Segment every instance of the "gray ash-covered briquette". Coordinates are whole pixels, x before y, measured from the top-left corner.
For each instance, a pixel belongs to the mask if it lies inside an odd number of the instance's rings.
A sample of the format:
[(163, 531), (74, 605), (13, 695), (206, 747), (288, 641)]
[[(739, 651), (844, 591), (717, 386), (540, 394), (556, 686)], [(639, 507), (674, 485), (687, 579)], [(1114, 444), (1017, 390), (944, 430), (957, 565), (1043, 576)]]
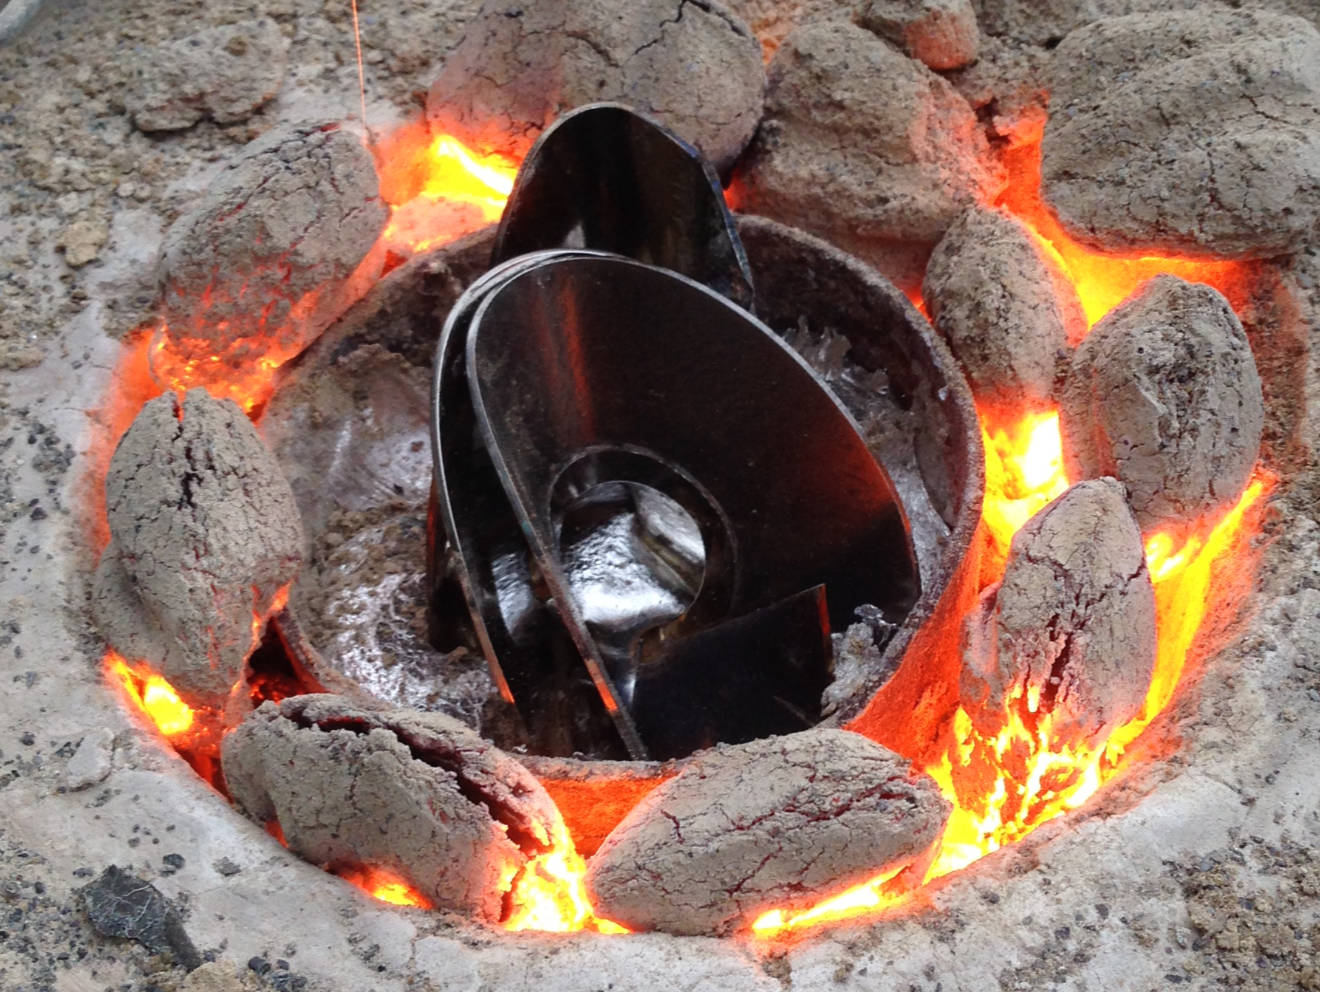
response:
[(520, 764), (462, 724), (440, 714), (364, 708), (334, 695), (304, 695), (262, 705), (223, 740), (222, 756), (225, 779), (235, 803), (258, 823), (277, 822), (290, 850), (330, 869), (382, 868), (407, 880), (437, 907), (469, 913), (493, 923), (501, 917), (503, 898), (516, 874), (533, 857), (569, 843), (558, 809), (535, 777)]
[(217, 400), (201, 389), (190, 390), (182, 399), (170, 391), (144, 405), (113, 454), (105, 484), (110, 540), (97, 569), (93, 591), (93, 613), (110, 646), (131, 662), (143, 662), (164, 676), (191, 706), (221, 707), (242, 675), (244, 661), (255, 647), (254, 618), (262, 621), (280, 589), (292, 581), (302, 561), (302, 528), (293, 496), (275, 460), (248, 418), (231, 400)]
[(1264, 421), (1262, 385), (1244, 328), (1226, 299), (1215, 289), (1164, 274), (1153, 279), (1100, 321), (1073, 355), (1060, 391), (1060, 422), (1066, 467), (1071, 479), (1111, 475), (1123, 482), (1140, 526), (1148, 531), (1159, 527), (1185, 525), (1235, 502), (1245, 487), (1258, 458)]
[(1139, 714), (1150, 684), (1156, 657), (1155, 601), (1140, 532), (1119, 483), (1107, 478), (1076, 484), (1029, 521), (1013, 538), (1002, 582), (987, 589), (975, 611), (965, 619), (961, 684), (962, 706), (983, 736), (994, 736), (1008, 721), (1012, 706), (1028, 721), (1049, 717), (1052, 741), (1099, 746), (1113, 730)]
[(826, 891), (836, 892), (912, 865), (921, 874), (951, 810), (932, 779), (911, 770), (910, 762), (855, 733), (818, 729), (714, 749), (697, 757), (677, 776), (650, 792), (607, 838), (590, 862), (586, 884), (599, 914), (634, 929), (686, 934), (717, 934), (745, 928), (770, 908), (788, 911), (817, 903)]
[(487, 0), (430, 89), (426, 106), (433, 132), (451, 134), (483, 152), (499, 152), (521, 159), (544, 128), (565, 111), (590, 103), (613, 100), (653, 117), (701, 150), (717, 169), (729, 169), (753, 135), (761, 113), (765, 79), (760, 46), (745, 22), (715, 2), (673, 4), (668, 0), (539, 0), (534, 4), (505, 0)]

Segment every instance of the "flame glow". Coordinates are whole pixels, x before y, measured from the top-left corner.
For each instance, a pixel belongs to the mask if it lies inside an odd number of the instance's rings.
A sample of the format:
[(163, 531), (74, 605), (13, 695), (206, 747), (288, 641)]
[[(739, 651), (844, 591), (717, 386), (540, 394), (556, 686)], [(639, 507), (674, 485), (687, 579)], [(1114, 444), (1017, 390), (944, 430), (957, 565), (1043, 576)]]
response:
[(195, 711), (184, 702), (170, 684), (162, 677), (156, 674), (138, 675), (121, 656), (113, 652), (109, 652), (106, 659), (107, 668), (139, 710), (147, 716), (163, 736), (172, 740), (185, 734), (193, 728), (196, 717)]
[(376, 154), (390, 163), (382, 177), (384, 197), (395, 205), (382, 239), (390, 249), (402, 255), (418, 253), (440, 246), (498, 220), (513, 188), (518, 164), (498, 154), (479, 154), (468, 149), (456, 138), (449, 135), (431, 136), (422, 122), (407, 126), (385, 139)]
[(986, 473), (983, 519), (992, 542), (998, 567), (1002, 568), (1012, 537), (1032, 516), (1065, 491), (1069, 483), (1063, 467), (1062, 444), (1057, 410), (1042, 411), (1011, 419), (998, 413), (982, 410), (980, 416)]
[(863, 884), (847, 890), (804, 911), (790, 914), (781, 909), (773, 909), (762, 914), (752, 923), (751, 930), (754, 935), (762, 936), (778, 934), (816, 925), (833, 920), (843, 919), (896, 906), (911, 896), (909, 890), (887, 891), (886, 886), (903, 870), (901, 866), (876, 876)]
[(1060, 262), (1076, 289), (1089, 325), (1093, 325), (1150, 278), (1165, 273), (1213, 286), (1226, 296), (1236, 311), (1241, 312), (1246, 296), (1250, 267), (1238, 261), (1197, 259), (1174, 256), (1103, 252), (1082, 243), (1067, 233), (1041, 198), (1041, 144), (1036, 141), (1011, 150), (1005, 155), (1010, 181), (999, 203), (1027, 224)]
[(353, 868), (337, 870), (336, 874), (368, 894), (372, 898), (390, 905), (431, 909), (433, 904), (420, 892), (401, 877), (381, 868), (372, 866), (359, 866)]
[(505, 928), (513, 931), (530, 930), (546, 932), (568, 932), (589, 929), (608, 934), (628, 933), (626, 928), (595, 916), (583, 883), (586, 870), (585, 861), (569, 847), (561, 846), (549, 853), (533, 858), (514, 880), (508, 899), (511, 910), (504, 924)]
[[(1156, 663), (1142, 712), (1098, 746), (1056, 738), (1052, 713), (1038, 711), (1038, 698), (1011, 699), (1005, 724), (991, 736), (981, 734), (961, 706), (954, 714), (948, 749), (923, 767), (954, 807), (926, 882), (954, 872), (1034, 831), (1039, 826), (1085, 803), (1120, 770), (1124, 754), (1171, 700), (1196, 649), (1204, 650), (1205, 622), (1210, 605), (1247, 592), (1254, 573), (1248, 542), (1259, 526), (1253, 516), (1274, 480), (1260, 469), (1235, 506), (1216, 519), (1190, 523), (1177, 534), (1163, 531), (1145, 536), (1146, 558), (1155, 590), (1158, 638)], [(1096, 251), (1066, 234), (1040, 198), (1040, 148), (1037, 142), (1009, 153), (1011, 183), (999, 202), (1026, 224), (1077, 289), (1090, 327), (1154, 275), (1168, 273), (1216, 287), (1239, 312), (1248, 296), (1252, 269), (1243, 263), (1149, 256), (1119, 256)], [(1068, 487), (1057, 410), (980, 409), (979, 414), (985, 451), (986, 487), (982, 516), (991, 544), (982, 572), (983, 587), (1000, 580), (1013, 534)], [(772, 909), (754, 921), (754, 935), (771, 938), (824, 922), (891, 909), (911, 902), (917, 890), (885, 885), (883, 876), (794, 914)]]

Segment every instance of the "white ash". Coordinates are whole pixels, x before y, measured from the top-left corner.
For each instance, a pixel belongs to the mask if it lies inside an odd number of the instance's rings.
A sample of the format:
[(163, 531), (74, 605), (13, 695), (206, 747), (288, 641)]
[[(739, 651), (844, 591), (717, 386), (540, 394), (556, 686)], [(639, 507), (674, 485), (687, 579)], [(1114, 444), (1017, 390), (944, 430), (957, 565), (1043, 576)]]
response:
[[(856, 421), (868, 448), (887, 471), (909, 518), (922, 586), (928, 589), (936, 580), (937, 553), (949, 536), (950, 526), (942, 519), (923, 478), (913, 440), (922, 433), (920, 414), (914, 409), (903, 409), (894, 397), (885, 371), (866, 369), (849, 356), (853, 345), (846, 336), (827, 326), (814, 330), (804, 313), (793, 327), (776, 329), (786, 341), (828, 385)], [(861, 674), (862, 668), (836, 664), (835, 679), (826, 690), (826, 702), (840, 703), (859, 687), (845, 673), (849, 671)]]
[(137, 47), (128, 61), (129, 82), (123, 100), (136, 128), (149, 132), (188, 129), (206, 116), (223, 125), (243, 121), (276, 96), (286, 74), (289, 43), (274, 20), (264, 17), (205, 30), (161, 45)]
[(471, 913), (493, 923), (500, 918), (503, 898), (514, 877), (529, 859), (567, 841), (558, 809), (531, 772), (465, 726), (443, 715), (405, 710), (368, 710), (333, 695), (306, 695), (264, 704), (223, 741), (222, 758), (226, 783), (236, 804), (258, 823), (278, 822), (289, 849), (327, 868), (381, 867), (406, 879), (439, 908)]
[[(262, 432), (290, 482), (308, 538), (307, 562), (294, 583), (289, 602), (300, 628), (319, 656), (315, 674), (325, 688), (354, 695), (343, 679), (385, 704), (441, 711), (479, 730), (486, 705), (498, 692), (483, 658), (462, 651), (442, 652), (430, 646), (426, 628), (426, 525), (431, 466), (428, 420), (431, 370), (390, 347), (375, 342), (349, 347), (379, 330), (351, 315), (335, 327), (283, 384), (262, 418)], [(389, 307), (382, 323), (396, 330), (421, 325), (434, 334), (432, 310), (416, 314)], [(414, 280), (415, 297), (423, 307), (437, 307), (430, 283)], [(408, 341), (425, 340), (427, 359), (434, 340), (406, 332)], [(404, 349), (404, 341), (390, 339), (392, 347)], [(363, 305), (369, 308), (378, 300), (375, 294)]]
[(984, 404), (1036, 408), (1053, 397), (1056, 364), (1062, 351), (1086, 335), (1086, 318), (1072, 283), (1021, 221), (1001, 209), (972, 207), (957, 220), (933, 252), (923, 283), (923, 295), (937, 330), (945, 337), (967, 376), (976, 398)]
[(905, 290), (916, 290), (929, 252), (968, 205), (993, 198), (1003, 186), (1003, 174), (991, 161), (987, 142), (971, 108), (949, 83), (870, 32), (849, 22), (827, 21), (802, 27), (786, 38), (771, 64), (765, 117), (740, 174), (744, 209), (811, 231), (869, 262)]
[[(931, 907), (807, 931), (804, 939), (768, 945), (649, 935), (609, 940), (590, 934), (504, 937), (454, 925), (448, 916), (392, 909), (279, 850), (255, 826), (217, 806), (216, 795), (147, 738), (99, 676), (100, 651), (77, 612), (83, 568), (75, 470), (38, 465), (24, 453), (32, 424), (49, 426), (57, 450), (86, 451), (84, 408), (107, 389), (118, 346), (109, 335), (136, 322), (126, 278), (158, 244), (154, 218), (176, 210), (192, 175), (231, 153), (235, 133), (206, 125), (159, 142), (133, 131), (101, 82), (124, 46), (190, 32), (223, 13), (225, 5), (148, 1), (139, 6), (78, 3), (79, 29), (63, 16), (36, 18), (27, 34), (1, 52), (8, 72), (0, 109), (17, 117), (5, 137), (21, 147), (0, 158), (0, 196), (16, 233), (0, 328), (53, 361), (4, 375), (8, 418), (0, 432), (11, 456), (0, 468), (0, 490), (12, 494), (4, 528), (3, 589), (21, 633), (4, 630), (0, 779), (8, 783), (2, 851), (7, 916), (0, 966), (9, 984), (27, 988), (174, 987), (180, 979), (134, 943), (95, 936), (71, 888), (117, 862), (150, 879), (165, 850), (211, 851), (243, 867), (237, 875), (216, 875), (205, 855), (156, 885), (188, 905), (187, 927), (195, 942), (255, 981), (248, 959), (287, 957), (314, 991), (351, 988), (396, 992), (490, 984), (508, 992), (581, 992), (585, 974), (603, 986), (779, 992), (790, 976), (795, 989), (822, 989), (877, 983), (924, 989), (1119, 987), (1275, 991), (1309, 982), (1320, 961), (1311, 942), (1320, 872), (1315, 768), (1320, 737), (1316, 501), (1294, 496), (1295, 476), (1283, 474), (1284, 523), (1268, 546), (1246, 638), (1208, 661), (1206, 677), (1178, 697), (1171, 722), (1182, 739), (1177, 759), (1139, 764), (1083, 808), (925, 893)], [(323, 92), (343, 111), (357, 90), (346, 5), (279, 0), (283, 16), (299, 26), (294, 72), (268, 114), (282, 120)], [(52, 250), (61, 228), (55, 203), (75, 182), (94, 185), (95, 209), (113, 218), (113, 247), (98, 266), (68, 272)], [(102, 787), (61, 794), (62, 763), (51, 748), (82, 737), (91, 720), (121, 733), (113, 771)], [(385, 74), (394, 57), (363, 18), (369, 84), (378, 98), (406, 102), (408, 87)], [(50, 515), (39, 522), (18, 512), (36, 498)], [(139, 191), (126, 199), (114, 187), (127, 175)], [(428, 19), (420, 0), (404, 0), (401, 8)], [(37, 732), (35, 747), (17, 742), (26, 730)]]
[(485, 658), (461, 648), (447, 652), (437, 651), (429, 642), (426, 615), (428, 591), (425, 560), (427, 515), (425, 503), (411, 507), (376, 511), (343, 511), (332, 514), (323, 533), (314, 536), (310, 557), (295, 583), (289, 602), (297, 609), (300, 625), (331, 669), (371, 696), (387, 704), (441, 712), (481, 732), (484, 711), (499, 695)]
[(1073, 355), (1060, 395), (1060, 420), (1066, 469), (1072, 479), (1112, 475), (1124, 482), (1136, 517), (1144, 529), (1185, 523), (1235, 502), (1248, 481), (1259, 453), (1264, 415), (1261, 383), (1244, 329), (1225, 298), (1212, 288), (1164, 274), (1152, 280), (1100, 321)]
[(749, 925), (770, 908), (796, 909), (816, 903), (823, 896), (923, 861), (941, 834), (950, 808), (931, 779), (912, 771), (908, 761), (861, 736), (846, 731), (819, 729), (733, 746), (721, 746), (694, 759), (680, 774), (649, 793), (606, 839), (590, 862), (586, 883), (598, 913), (633, 929), (688, 934), (726, 933)]
[[(1055, 46), (1072, 31), (1098, 20), (1136, 13), (1153, 13), (1211, 7), (1215, 0), (975, 0), (981, 29), (984, 33), (1017, 43), (1025, 43), (1037, 46)], [(1228, 0), (1220, 6), (1221, 10), (1245, 8), (1271, 10), (1303, 16), (1320, 23), (1320, 8), (1311, 0)]]
[(905, 53), (937, 71), (961, 68), (975, 61), (979, 53), (980, 34), (971, 0), (868, 0), (857, 10), (857, 23), (899, 46)]
[(111, 646), (131, 661), (145, 661), (167, 678), (184, 699), (195, 705), (220, 706), (241, 676), (244, 662), (254, 646), (254, 611), (263, 615), (280, 588), (291, 582), (301, 562), (302, 531), (292, 494), (275, 461), (248, 419), (232, 401), (215, 399), (196, 388), (181, 400), (171, 391), (145, 404), (112, 456), (105, 484), (111, 542), (97, 568), (92, 609)]
[[(845, 704), (860, 698), (867, 685), (883, 685), (897, 669), (900, 660), (897, 656), (886, 660), (884, 648), (898, 628), (887, 622), (875, 610), (875, 614), (861, 622), (850, 624), (843, 633), (831, 635), (834, 657), (833, 679), (822, 693), (822, 712), (827, 718)], [(875, 609), (871, 607), (856, 611), (861, 614)]]
[(1077, 483), (1031, 519), (1014, 537), (1001, 584), (989, 588), (965, 623), (961, 687), (963, 706), (983, 735), (998, 732), (1010, 707), (1017, 706), (1030, 718), (1051, 715), (1051, 739), (1098, 746), (1118, 727), (1138, 715), (1146, 697), (1156, 657), (1155, 601), (1140, 531), (1117, 481), (1104, 479)]
[(175, 222), (167, 232), (159, 272), (168, 356), (175, 361), (195, 360), (210, 374), (193, 372), (203, 385), (244, 382), (267, 356), (278, 364), (303, 350), (378, 277), (380, 260), (368, 255), (387, 220), (388, 210), (379, 197), (376, 166), (360, 138), (332, 123), (306, 122), (275, 130), (247, 146), (210, 185), (201, 204)]
[(1106, 249), (1243, 257), (1266, 257), (1291, 251), (1320, 221), (1320, 30), (1300, 17), (1205, 6), (1195, 10), (1135, 15), (1096, 22), (1071, 33), (1055, 51), (1050, 68), (1050, 112), (1042, 147), (1042, 196), (1071, 234)]
[(714, 2), (681, 0), (541, 0), (533, 5), (516, 0), (487, 0), (429, 91), (427, 109), (433, 132), (453, 134), (483, 150), (523, 157), (541, 130), (567, 109), (598, 101), (617, 101), (652, 116), (700, 149), (721, 170), (729, 168), (752, 136), (761, 113), (764, 73), (760, 47), (745, 22)]

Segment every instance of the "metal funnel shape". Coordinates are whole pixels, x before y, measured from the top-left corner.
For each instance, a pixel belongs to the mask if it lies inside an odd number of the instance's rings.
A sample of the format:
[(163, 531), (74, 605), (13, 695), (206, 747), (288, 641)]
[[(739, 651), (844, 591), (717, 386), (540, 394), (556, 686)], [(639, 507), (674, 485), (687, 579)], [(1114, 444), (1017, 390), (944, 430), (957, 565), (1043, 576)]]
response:
[(566, 657), (578, 657), (632, 757), (673, 757), (710, 744), (802, 729), (820, 717), (820, 694), (830, 678), (829, 624), (846, 624), (856, 606), (870, 602), (898, 621), (918, 598), (918, 578), (907, 522), (892, 485), (846, 412), (805, 363), (766, 327), (712, 289), (665, 269), (605, 254), (552, 252), (515, 259), (487, 275), (454, 307), (438, 352), (436, 404), (437, 506), (449, 544), (436, 561), (437, 608), (462, 588), (478, 639), (504, 689), (530, 724), (583, 717), (550, 701), (563, 691)]

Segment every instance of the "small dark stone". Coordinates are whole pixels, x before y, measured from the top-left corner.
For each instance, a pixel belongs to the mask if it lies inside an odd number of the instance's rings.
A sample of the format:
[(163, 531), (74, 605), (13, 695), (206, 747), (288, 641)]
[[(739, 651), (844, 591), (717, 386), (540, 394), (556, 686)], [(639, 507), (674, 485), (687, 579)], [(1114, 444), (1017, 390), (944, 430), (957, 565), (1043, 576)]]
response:
[(90, 919), (97, 932), (104, 936), (132, 939), (142, 944), (154, 953), (172, 952), (176, 960), (190, 971), (201, 965), (201, 957), (185, 932), (178, 910), (153, 885), (112, 864), (95, 880), (80, 890)]
[(167, 868), (161, 871), (163, 875), (171, 875), (183, 868), (185, 864), (185, 860), (183, 856), (176, 853), (164, 855), (162, 859)]
[(35, 742), (35, 737), (33, 733), (30, 732), (26, 732), (20, 736), (20, 743), (25, 746), (32, 746)]
[(42, 506), (37, 506), (30, 511), (30, 519), (34, 521), (44, 520), (48, 515), (46, 510)]
[(272, 970), (269, 961), (262, 957), (254, 956), (247, 962), (247, 967), (259, 976), (263, 976)]

